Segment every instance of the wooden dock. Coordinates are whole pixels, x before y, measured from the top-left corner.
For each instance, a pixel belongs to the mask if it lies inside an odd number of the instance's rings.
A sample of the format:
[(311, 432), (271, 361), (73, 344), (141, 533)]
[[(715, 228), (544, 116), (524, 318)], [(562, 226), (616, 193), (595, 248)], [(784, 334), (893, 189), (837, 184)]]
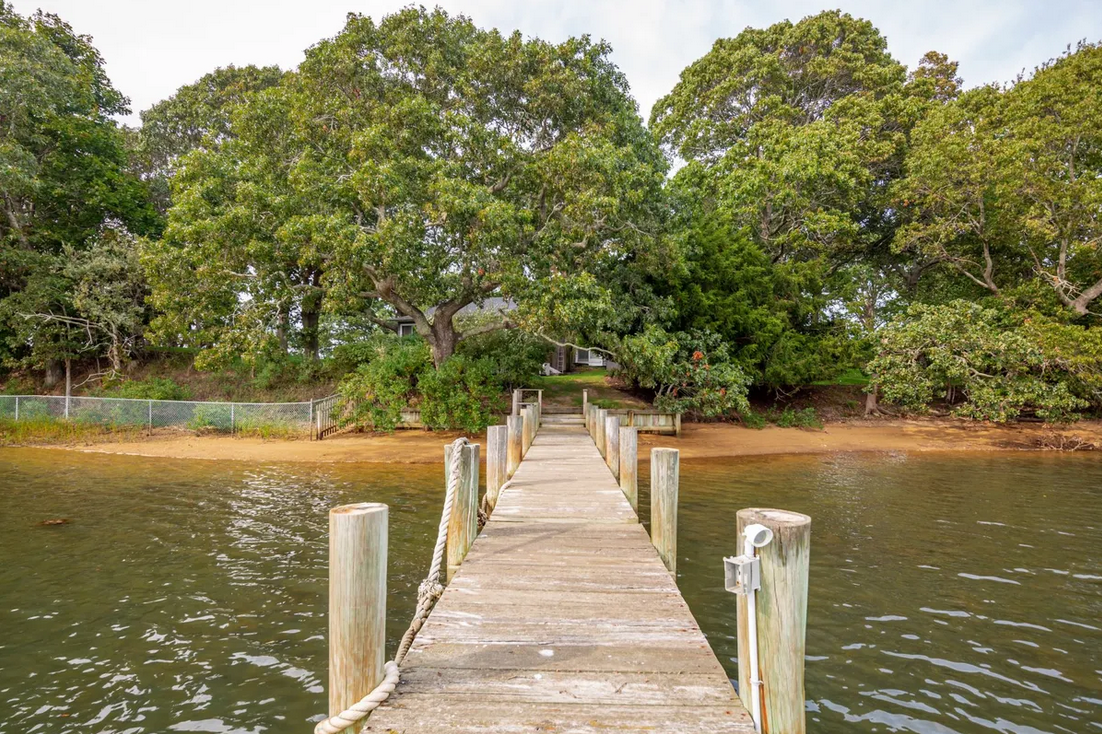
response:
[(548, 416), (480, 535), (436, 606), (401, 667), (401, 682), (388, 700), (368, 718), (362, 730), (382, 734), (508, 734), (526, 732), (585, 734), (634, 732), (700, 734), (754, 732), (752, 721), (670, 576), (578, 416)]

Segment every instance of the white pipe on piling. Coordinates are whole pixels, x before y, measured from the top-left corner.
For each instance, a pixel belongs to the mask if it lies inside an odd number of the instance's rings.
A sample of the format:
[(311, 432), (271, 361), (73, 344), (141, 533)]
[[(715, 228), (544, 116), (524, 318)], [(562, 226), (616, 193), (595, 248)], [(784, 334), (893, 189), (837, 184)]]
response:
[[(751, 715), (757, 732), (761, 732), (761, 693), (762, 683), (759, 672), (756, 608), (756, 598), (757, 590), (752, 590), (746, 594), (747, 608), (748, 634), (751, 692)], [(773, 531), (761, 524), (751, 524), (744, 529), (744, 555), (752, 557), (756, 556), (756, 548), (764, 547), (772, 540)]]

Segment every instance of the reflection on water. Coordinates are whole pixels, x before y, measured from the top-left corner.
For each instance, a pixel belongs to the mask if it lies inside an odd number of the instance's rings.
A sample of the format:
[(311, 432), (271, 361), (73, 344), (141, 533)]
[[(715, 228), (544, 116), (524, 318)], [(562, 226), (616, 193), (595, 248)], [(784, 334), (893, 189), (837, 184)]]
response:
[[(303, 732), (325, 708), (326, 511), (335, 504), (372, 499), (391, 505), (389, 633), (391, 651), (412, 612), (417, 584), (427, 569), (443, 491), (442, 470), (436, 465), (259, 466), (4, 449), (0, 451), (0, 732)], [(1102, 732), (1102, 461), (1097, 456), (989, 455), (778, 457), (682, 463), (678, 584), (732, 678), (735, 674), (734, 599), (722, 590), (721, 557), (738, 551), (734, 512), (745, 506), (779, 506), (813, 516), (807, 681), (810, 732)], [(40, 527), (40, 521), (61, 518), (69, 524)]]
[(683, 463), (679, 515), (679, 586), (732, 678), (737, 678), (734, 599), (721, 589), (721, 557), (738, 552), (735, 511), (746, 506), (774, 506), (806, 513), (814, 519), (806, 664), (810, 732), (1102, 732), (1102, 460), (1096, 455), (846, 455), (821, 457), (777, 457)]
[[(61, 452), (0, 449), (0, 732), (33, 732), (32, 722), (52, 722), (37, 730), (101, 732), (213, 732), (310, 731), (309, 719), (325, 711), (326, 647), (327, 509), (333, 505), (366, 500), (385, 502), (391, 506), (389, 633), (391, 650), (413, 610), (417, 584), (426, 571), (443, 491), (440, 468), (412, 466), (257, 467), (235, 464), (78, 455)], [(40, 521), (63, 518), (69, 524), (42, 527)]]

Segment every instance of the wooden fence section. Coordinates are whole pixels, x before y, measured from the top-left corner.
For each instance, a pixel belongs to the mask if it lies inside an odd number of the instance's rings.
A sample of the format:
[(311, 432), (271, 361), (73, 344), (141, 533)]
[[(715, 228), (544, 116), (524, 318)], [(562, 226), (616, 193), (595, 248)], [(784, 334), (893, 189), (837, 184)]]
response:
[(646, 533), (578, 417), (548, 417), (493, 512), (402, 664), (400, 684), (390, 698), (367, 719), (363, 730), (379, 734), (480, 734), (519, 732), (663, 732), (669, 734), (750, 734), (754, 726)]

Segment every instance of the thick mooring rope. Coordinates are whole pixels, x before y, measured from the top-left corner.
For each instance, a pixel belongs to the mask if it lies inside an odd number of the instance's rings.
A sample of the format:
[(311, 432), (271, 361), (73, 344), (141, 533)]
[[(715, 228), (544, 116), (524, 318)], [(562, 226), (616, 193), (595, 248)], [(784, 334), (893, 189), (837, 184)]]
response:
[(453, 504), (459, 486), (461, 464), (458, 453), (470, 442), (462, 437), (454, 441), (444, 504), (429, 573), (419, 586), (416, 611), (408, 629), (404, 634), (394, 659), (384, 664), (384, 680), (365, 697), (345, 711), (319, 722), (314, 729), (314, 734), (338, 734), (366, 717), (383, 703), (395, 689), (399, 681), (399, 667), (444, 589), (440, 580), (446, 544), (448, 526)]

